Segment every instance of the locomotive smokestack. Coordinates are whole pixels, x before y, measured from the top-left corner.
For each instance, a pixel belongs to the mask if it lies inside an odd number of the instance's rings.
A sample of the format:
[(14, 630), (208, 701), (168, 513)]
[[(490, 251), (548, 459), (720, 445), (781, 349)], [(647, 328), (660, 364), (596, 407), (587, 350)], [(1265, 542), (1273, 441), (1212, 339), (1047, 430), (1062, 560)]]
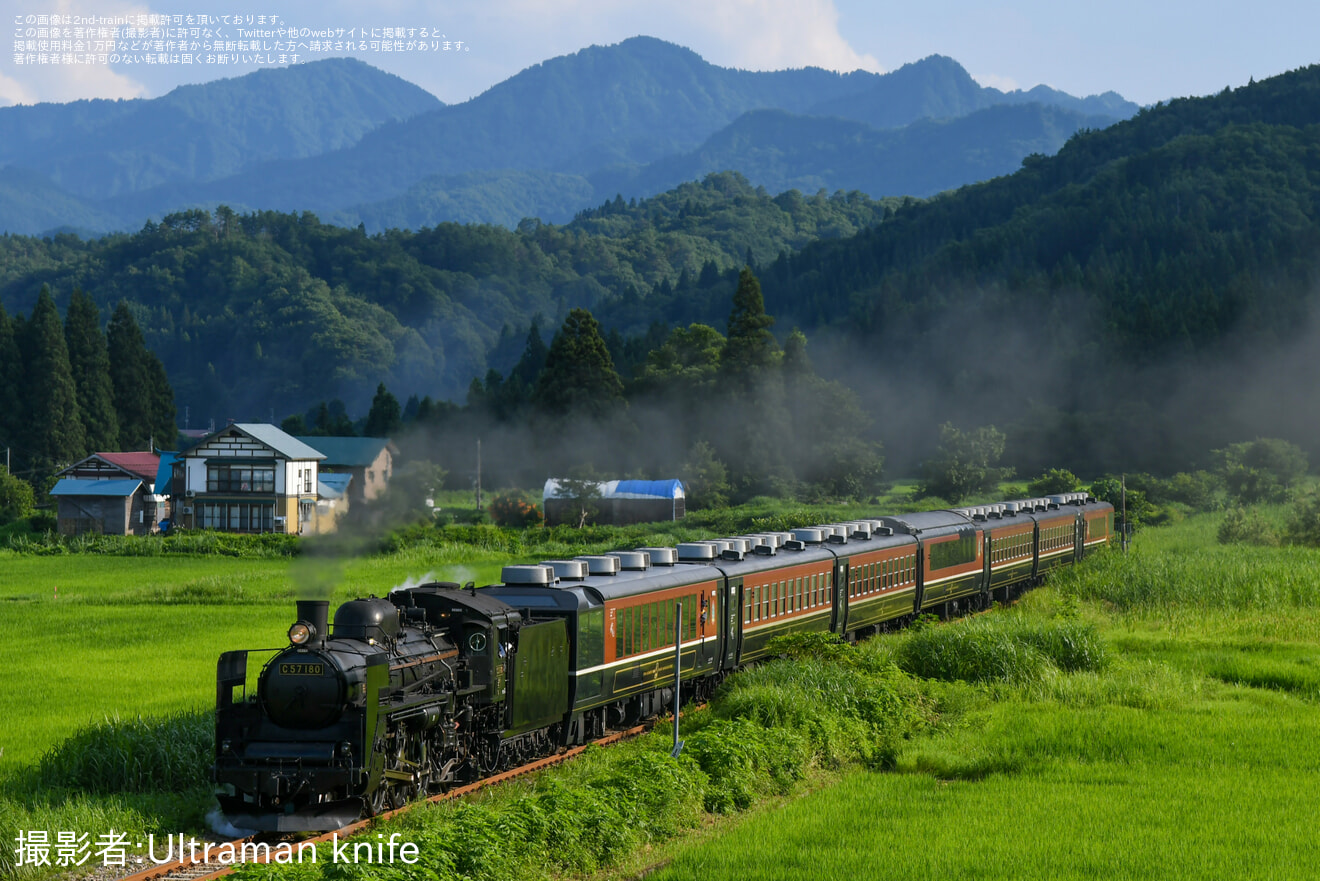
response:
[(325, 600), (298, 600), (296, 603), (298, 620), (307, 622), (313, 626), (315, 634), (311, 642), (314, 647), (322, 647), (328, 635), (328, 612), (329, 602)]

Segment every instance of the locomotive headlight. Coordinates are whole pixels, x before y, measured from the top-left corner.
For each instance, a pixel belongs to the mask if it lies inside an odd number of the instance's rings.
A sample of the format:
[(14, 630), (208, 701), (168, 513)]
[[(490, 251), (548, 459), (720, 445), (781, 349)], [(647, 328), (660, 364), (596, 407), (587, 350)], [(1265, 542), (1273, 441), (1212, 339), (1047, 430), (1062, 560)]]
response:
[(304, 622), (300, 621), (291, 626), (288, 632), (288, 637), (291, 643), (295, 645), (303, 645), (310, 641), (313, 634), (312, 626)]

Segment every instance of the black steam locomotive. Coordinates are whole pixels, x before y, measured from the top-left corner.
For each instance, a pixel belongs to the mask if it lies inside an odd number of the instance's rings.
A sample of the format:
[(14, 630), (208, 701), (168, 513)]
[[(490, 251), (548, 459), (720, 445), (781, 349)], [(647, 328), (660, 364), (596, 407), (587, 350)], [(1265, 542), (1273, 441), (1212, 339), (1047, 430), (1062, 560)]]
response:
[(708, 695), (728, 672), (767, 655), (770, 639), (784, 633), (819, 631), (850, 637), (904, 623), (915, 615), (977, 609), (1040, 580), (1051, 568), (1073, 562), (1113, 537), (1113, 508), (1081, 493), (977, 507), (885, 517), (811, 528), (505, 567), (500, 585), (426, 584), (340, 605), (330, 633), (326, 601), (300, 601), (287, 648), (276, 650), (249, 685), (248, 651), (226, 652), (218, 664), (215, 780), (223, 813), (237, 827), (262, 830), (330, 830), (430, 792), (434, 793), (655, 714), (672, 699), (676, 646), (686, 695)]

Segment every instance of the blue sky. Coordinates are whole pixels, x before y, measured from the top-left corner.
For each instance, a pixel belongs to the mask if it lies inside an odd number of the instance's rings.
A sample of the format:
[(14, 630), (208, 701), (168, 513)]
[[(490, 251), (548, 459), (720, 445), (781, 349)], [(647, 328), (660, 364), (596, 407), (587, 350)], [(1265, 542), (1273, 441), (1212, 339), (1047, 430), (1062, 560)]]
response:
[[(158, 4), (152, 0), (0, 0), (0, 13), (11, 32), (31, 15), (56, 12), (80, 15), (197, 14), (267, 14), (280, 16), (287, 24), (310, 28), (429, 28), (464, 46), (460, 51), (408, 54), (363, 53), (362, 59), (411, 80), (449, 102), (463, 101), (530, 65), (589, 45), (613, 43), (641, 33), (689, 46), (715, 65), (767, 70), (814, 65), (835, 69), (886, 71), (937, 52), (955, 58), (982, 83), (1008, 89), (1045, 84), (1079, 95), (1114, 90), (1142, 104), (1172, 97), (1204, 94), (1320, 61), (1320, 3), (1268, 0), (1256, 3), (1111, 1), (1107, 4), (1014, 0), (1010, 2), (811, 0), (559, 0), (450, 0), (443, 2), (416, 0), (182, 0)], [(11, 35), (0, 58), (0, 104), (161, 95), (180, 84), (248, 73), (255, 66), (16, 65)]]

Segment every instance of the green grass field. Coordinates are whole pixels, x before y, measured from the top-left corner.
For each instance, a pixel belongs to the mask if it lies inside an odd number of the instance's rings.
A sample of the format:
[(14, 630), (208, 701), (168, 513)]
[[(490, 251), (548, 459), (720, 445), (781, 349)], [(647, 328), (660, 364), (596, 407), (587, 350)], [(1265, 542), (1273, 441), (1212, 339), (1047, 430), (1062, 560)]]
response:
[(499, 562), (488, 561), (491, 555), (470, 551), (465, 556), (485, 561), (462, 565), (452, 562), (453, 551), (421, 549), (341, 563), (306, 559), (256, 559), (225, 557), (118, 557), (91, 555), (29, 556), (0, 551), (0, 643), (6, 646), (7, 669), (0, 696), (0, 776), (32, 762), (80, 726), (107, 718), (162, 714), (213, 705), (215, 665), (220, 653), (230, 649), (280, 647), (294, 618), (293, 601), (310, 585), (318, 592), (332, 591), (334, 602), (371, 593), (382, 595), (411, 577), (486, 582), (498, 578)]
[[(943, 717), (933, 734), (907, 742), (894, 772), (851, 771), (840, 783), (757, 812), (696, 844), (671, 846), (649, 856), (656, 879), (789, 879), (850, 876), (866, 878), (1145, 879), (1302, 878), (1316, 875), (1311, 811), (1320, 770), (1320, 554), (1313, 550), (1224, 547), (1213, 543), (1215, 516), (1202, 516), (1168, 528), (1142, 533), (1128, 558), (1115, 554), (1066, 573), (1019, 604), (1013, 613), (1036, 619), (1075, 614), (1096, 625), (1110, 649), (1111, 663), (1101, 672), (1050, 675), (1025, 683), (931, 685)], [(880, 637), (874, 650), (893, 653), (908, 636)]]
[[(1136, 878), (1309, 877), (1310, 798), (1320, 777), (1320, 551), (1218, 545), (1213, 541), (1219, 515), (1204, 515), (1140, 534), (1131, 555), (1112, 553), (1065, 572), (1011, 608), (979, 618), (873, 639), (860, 649), (863, 667), (836, 674), (814, 664), (761, 667), (723, 700), (729, 718), (800, 726), (738, 749), (736, 731), (695, 714), (681, 767), (627, 752), (620, 767), (646, 767), (690, 788), (672, 829), (624, 835), (601, 849), (578, 833), (542, 831), (547, 863), (480, 843), (514, 820), (480, 809), (439, 814), (467, 831), (474, 869), (422, 871), (419, 878), (635, 877), (712, 879), (833, 877)], [(42, 556), (0, 554), (0, 629), (13, 673), (0, 688), (0, 827), (175, 832), (196, 827), (207, 800), (203, 785), (185, 792), (125, 791), (99, 795), (41, 788), (31, 771), (42, 757), (84, 726), (109, 720), (205, 713), (213, 700), (214, 661), (225, 649), (281, 646), (298, 594), (330, 592), (334, 601), (386, 590), (411, 578), (492, 581), (509, 554), (499, 537), (477, 532), (478, 544), (419, 543), (397, 552), (341, 562), (297, 558)], [(522, 816), (528, 810), (556, 812), (586, 805), (598, 821), (659, 794), (630, 788), (619, 806), (575, 790), (584, 774), (620, 787), (619, 771), (579, 769), (488, 798)], [(604, 532), (576, 549), (555, 536), (520, 546), (530, 559), (605, 548), (635, 536)], [(891, 680), (878, 689), (856, 670), (886, 670), (890, 660), (956, 681)], [(918, 692), (923, 723), (887, 726), (877, 708)], [(751, 788), (707, 770), (720, 751), (760, 769)], [(832, 694), (871, 714), (842, 721), (827, 716)], [(415, 820), (415, 835), (449, 841), (451, 827)], [(886, 737), (882, 749), (849, 747), (849, 738)], [(702, 790), (707, 809), (734, 813), (716, 821), (692, 802)], [(961, 667), (943, 655), (965, 653)]]

